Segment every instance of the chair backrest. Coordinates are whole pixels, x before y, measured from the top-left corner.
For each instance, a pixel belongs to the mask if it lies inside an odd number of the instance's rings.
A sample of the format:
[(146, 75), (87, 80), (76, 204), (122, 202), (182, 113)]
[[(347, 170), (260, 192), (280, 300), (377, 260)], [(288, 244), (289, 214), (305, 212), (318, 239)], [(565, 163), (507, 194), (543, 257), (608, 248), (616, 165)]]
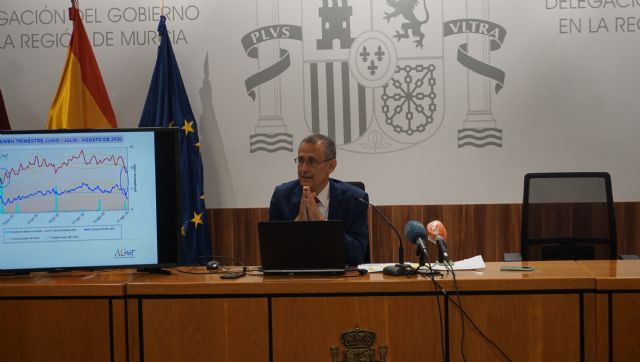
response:
[(522, 211), (521, 240), (521, 251), (523, 260), (617, 259), (617, 244), (615, 216), (610, 175), (605, 172), (571, 172), (569, 173), (530, 173), (525, 175)]
[[(371, 247), (371, 241), (370, 237), (371, 233), (371, 227), (369, 224), (369, 240), (366, 251), (365, 258), (365, 263), (370, 263), (371, 259), (371, 251), (370, 253)], [(366, 191), (364, 183), (360, 181), (346, 181), (346, 183), (359, 188), (364, 191)]]
[(359, 188), (364, 191), (366, 191), (364, 183), (360, 181), (347, 181), (345, 182), (351, 185)]

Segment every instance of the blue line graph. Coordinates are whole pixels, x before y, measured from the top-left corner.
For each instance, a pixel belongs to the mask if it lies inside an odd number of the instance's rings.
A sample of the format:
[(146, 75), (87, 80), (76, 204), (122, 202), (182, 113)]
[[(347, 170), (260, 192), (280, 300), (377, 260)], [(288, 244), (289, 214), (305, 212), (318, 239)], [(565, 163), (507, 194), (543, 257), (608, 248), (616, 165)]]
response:
[(89, 211), (121, 210), (129, 208), (129, 181), (127, 148), (86, 148), (80, 149), (60, 148), (35, 152), (30, 150), (9, 151), (5, 166), (0, 168), (0, 213), (6, 214), (15, 213), (40, 212)]

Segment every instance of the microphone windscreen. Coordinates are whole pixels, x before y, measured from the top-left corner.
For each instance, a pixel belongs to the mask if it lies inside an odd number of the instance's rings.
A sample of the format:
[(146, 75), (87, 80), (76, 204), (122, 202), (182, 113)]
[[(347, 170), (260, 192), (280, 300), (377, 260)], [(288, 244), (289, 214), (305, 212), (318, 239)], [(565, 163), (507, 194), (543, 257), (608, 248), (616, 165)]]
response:
[(416, 244), (418, 238), (426, 239), (426, 231), (424, 227), (421, 222), (414, 220), (410, 220), (405, 226), (404, 232), (407, 240), (412, 243)]
[(428, 235), (428, 239), (433, 242), (436, 238), (438, 236), (442, 236), (446, 241), (447, 237), (447, 232), (442, 222), (438, 220), (434, 220), (428, 224), (426, 228), (427, 230)]

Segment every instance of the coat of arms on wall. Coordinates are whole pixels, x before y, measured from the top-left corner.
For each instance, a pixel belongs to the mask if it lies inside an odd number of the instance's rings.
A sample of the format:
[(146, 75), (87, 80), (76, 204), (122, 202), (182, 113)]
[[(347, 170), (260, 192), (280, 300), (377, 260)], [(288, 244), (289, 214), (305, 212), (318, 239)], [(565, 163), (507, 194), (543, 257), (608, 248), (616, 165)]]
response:
[(504, 85), (504, 72), (489, 64), (489, 53), (501, 47), (507, 31), (482, 17), (488, 14), (488, 0), (478, 0), (467, 6), (468, 16), (479, 16), (443, 22), (443, 0), (301, 0), (302, 19), (301, 26), (277, 23), (277, 0), (257, 1), (259, 25), (264, 25), (245, 35), (241, 41), (248, 56), (259, 59), (259, 72), (249, 77), (246, 82), (248, 95), (255, 101), (259, 91), (260, 116), (256, 125), (256, 133), (250, 136), (252, 151), (293, 151), (293, 138), (280, 111), (285, 87), (281, 86), (279, 76), (292, 64), (290, 53), (279, 45), (282, 39), (302, 40), (302, 89), (305, 121), (310, 133), (323, 133), (334, 139), (340, 149), (360, 153), (384, 153), (397, 151), (424, 142), (436, 133), (444, 122), (445, 106), (444, 38), (451, 35), (466, 34), (467, 40), (458, 47), (457, 61), (467, 69), (469, 94), (467, 118), (462, 121), (463, 126), (458, 132), (458, 147), (502, 146), (502, 130), (497, 128), (490, 102), (491, 92), (487, 85), (491, 81), (496, 82), (496, 92)]
[(379, 347), (380, 357), (379, 361), (376, 358), (376, 351), (372, 347), (377, 335), (373, 332), (362, 329), (356, 327), (355, 329), (343, 332), (340, 338), (341, 343), (345, 346), (345, 350), (343, 353), (343, 359), (340, 359), (338, 346), (331, 346), (330, 350), (331, 352), (333, 362), (386, 362), (387, 347), (383, 345)]

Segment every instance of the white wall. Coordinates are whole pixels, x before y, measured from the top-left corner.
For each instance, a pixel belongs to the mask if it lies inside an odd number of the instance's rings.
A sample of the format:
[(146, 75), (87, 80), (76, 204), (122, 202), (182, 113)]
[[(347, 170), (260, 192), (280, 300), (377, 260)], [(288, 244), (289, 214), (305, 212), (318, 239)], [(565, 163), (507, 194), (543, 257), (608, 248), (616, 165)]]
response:
[[(388, 57), (378, 63), (380, 73), (368, 79), (364, 68), (357, 68), (358, 50), (316, 50), (316, 39), (321, 38), (318, 10), (323, 0), (164, 1), (184, 16), (168, 18), (167, 27), (174, 32), (174, 47), (200, 131), (208, 207), (267, 207), (274, 185), (295, 178), (294, 156), (299, 140), (311, 132), (310, 64), (319, 63), (319, 119), (326, 120), (326, 62), (351, 62), (350, 100), (357, 99), (357, 80), (364, 84), (367, 129), (358, 137), (357, 109), (351, 112), (352, 141), (343, 141), (340, 64), (333, 66), (337, 127), (339, 164), (334, 177), (365, 182), (374, 204), (517, 203), (521, 201), (523, 173), (546, 171), (609, 171), (612, 175), (615, 201), (640, 201), (639, 141), (640, 49), (637, 45), (640, 29), (639, 2), (628, 0), (614, 2), (542, 0), (426, 0), (430, 20), (419, 28), (425, 35), (423, 48), (416, 48), (413, 36), (399, 41), (392, 37), (406, 20), (401, 16), (383, 20), (393, 9), (383, 0), (349, 0), (352, 45), (386, 46)], [(53, 12), (66, 15), (66, 1), (19, 1), (0, 4), (0, 82), (13, 129), (44, 129), (48, 110), (62, 70), (71, 23), (49, 15)], [(155, 59), (156, 43), (146, 38), (156, 30), (159, 1), (108, 1), (84, 0), (79, 4), (86, 11), (85, 28), (96, 41), (94, 48), (120, 127), (136, 127), (141, 113)], [(432, 121), (420, 132), (399, 134), (386, 124), (382, 109), (384, 86), (391, 77), (403, 82), (405, 74), (394, 72), (392, 65), (411, 66), (412, 81), (422, 74), (414, 67), (433, 64), (435, 107)], [(278, 61), (281, 48), (289, 51), (290, 67), (257, 88), (255, 101), (248, 96), (244, 80)], [(249, 152), (251, 134), (290, 133), (293, 151)], [(465, 42), (483, 70), (492, 67), (505, 73), (503, 88), (496, 94), (496, 81), (470, 71), (457, 60), (458, 48)], [(285, 38), (259, 43), (259, 60), (247, 56), (240, 41), (245, 35), (265, 25)], [(458, 131), (473, 127), (498, 129), (483, 134), (502, 136), (490, 139), (499, 145), (460, 146)], [(413, 130), (426, 120), (417, 116), (408, 124), (405, 107), (390, 122)], [(447, 35), (447, 31), (465, 22), (468, 30), (476, 23), (476, 33)], [(419, 20), (426, 17), (421, 0), (413, 12)], [(503, 40), (498, 49), (489, 51), (490, 39)], [(292, 39), (295, 27), (301, 27), (302, 40)], [(288, 37), (281, 33), (283, 24), (289, 25)], [(413, 108), (427, 101), (414, 98)], [(132, 33), (140, 40), (130, 44)], [(409, 98), (398, 91), (400, 101)], [(582, 29), (567, 26), (580, 23)]]

